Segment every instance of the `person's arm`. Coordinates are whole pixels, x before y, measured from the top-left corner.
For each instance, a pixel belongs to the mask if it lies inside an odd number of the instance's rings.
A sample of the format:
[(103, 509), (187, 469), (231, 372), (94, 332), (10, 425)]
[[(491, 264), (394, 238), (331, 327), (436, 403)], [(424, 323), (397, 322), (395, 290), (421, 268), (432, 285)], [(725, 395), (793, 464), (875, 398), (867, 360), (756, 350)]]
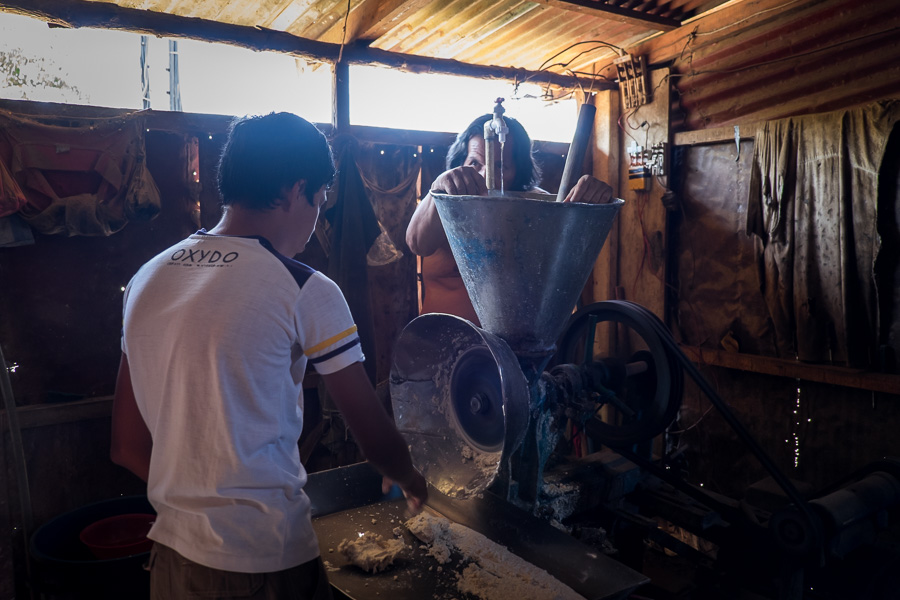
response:
[[(409, 223), (406, 234), (406, 242), (412, 252), (420, 256), (429, 256), (443, 246), (448, 246), (448, 242), (433, 199), (430, 191), (418, 205)], [(487, 194), (487, 187), (484, 179), (473, 166), (462, 166), (444, 172), (435, 180), (430, 189), (453, 195), (482, 195)]]
[(613, 192), (612, 187), (600, 180), (589, 175), (583, 175), (569, 192), (563, 202), (592, 203), (600, 204), (612, 202), (613, 197)]
[(322, 375), (325, 386), (366, 459), (386, 478), (396, 483), (402, 490), (412, 511), (417, 512), (427, 499), (427, 487), (424, 478), (413, 466), (407, 445), (393, 421), (378, 400), (361, 361), (357, 362), (336, 372)]
[(151, 435), (136, 404), (127, 357), (123, 352), (120, 363), (112, 411), (111, 459), (115, 463), (126, 468), (146, 482), (148, 478), (152, 443)]

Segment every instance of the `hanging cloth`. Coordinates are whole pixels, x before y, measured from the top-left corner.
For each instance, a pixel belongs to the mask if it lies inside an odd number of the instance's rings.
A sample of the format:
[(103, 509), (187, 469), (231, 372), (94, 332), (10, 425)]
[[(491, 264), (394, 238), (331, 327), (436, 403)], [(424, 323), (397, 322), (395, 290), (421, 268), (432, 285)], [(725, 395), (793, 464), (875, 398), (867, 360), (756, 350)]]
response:
[(878, 175), (888, 138), (900, 115), (900, 101), (888, 100), (864, 107), (768, 122), (757, 136), (750, 179), (747, 231), (763, 240), (764, 297), (775, 329), (779, 356), (805, 361), (864, 366), (872, 363), (877, 342), (878, 310), (873, 268), (880, 246), (877, 224)]
[(9, 171), (2, 161), (0, 161), (0, 218), (9, 216), (17, 212), (27, 204), (27, 199), (13, 176)]
[(370, 304), (367, 265), (367, 254), (381, 231), (358, 170), (355, 158), (356, 142), (350, 138), (341, 140), (338, 163), (337, 200), (334, 206), (326, 212), (325, 217), (331, 222), (327, 274), (342, 290), (357, 326), (362, 348), (366, 357), (365, 366), (371, 381), (376, 384), (377, 365), (374, 321)]
[[(68, 127), (49, 125), (9, 115), (0, 115), (0, 162), (6, 166), (6, 174), (14, 179), (26, 202), (17, 201), (19, 214), (37, 231), (46, 234), (105, 236), (121, 230), (129, 220), (145, 221), (154, 218), (160, 210), (159, 192), (146, 165), (143, 118), (123, 118), (83, 127)], [(6, 193), (0, 200), (0, 209), (8, 213), (15, 206), (16, 200)]]
[[(412, 161), (402, 159), (408, 153), (406, 148), (387, 146), (379, 150), (373, 147), (364, 149), (362, 154), (368, 157), (368, 161), (361, 160), (362, 156), (357, 157), (356, 166), (376, 214), (381, 233), (369, 251), (367, 261), (370, 266), (382, 266), (399, 260), (404, 256), (401, 248), (405, 248), (405, 230), (415, 206), (416, 189), (421, 161), (418, 157)], [(392, 182), (388, 185), (382, 184), (382, 179)], [(370, 170), (368, 173), (364, 162), (368, 164)], [(384, 155), (386, 147), (388, 154)], [(396, 179), (400, 180), (394, 185)]]

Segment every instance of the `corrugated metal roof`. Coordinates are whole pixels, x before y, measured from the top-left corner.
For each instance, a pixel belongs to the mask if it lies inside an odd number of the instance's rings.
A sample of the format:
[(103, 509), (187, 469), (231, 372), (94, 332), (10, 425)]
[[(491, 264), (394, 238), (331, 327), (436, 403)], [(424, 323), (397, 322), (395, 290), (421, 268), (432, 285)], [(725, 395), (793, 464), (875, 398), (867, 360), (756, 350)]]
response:
[[(123, 7), (285, 32), (304, 39), (350, 44), (362, 40), (373, 48), (421, 57), (452, 59), (471, 64), (537, 70), (550, 58), (556, 56), (549, 70), (565, 73), (567, 62), (577, 55), (595, 59), (611, 52), (610, 48), (596, 44), (588, 47), (583, 42), (600, 41), (612, 46), (626, 47), (661, 30), (671, 29), (678, 23), (727, 0), (542, 0), (535, 2), (519, 0), (137, 0), (114, 0), (114, 4)], [(571, 45), (583, 44), (566, 52)]]
[(452, 71), (461, 63), (476, 66), (484, 77), (534, 77), (535, 70), (554, 72), (555, 82), (573, 85), (575, 73), (582, 84), (593, 74), (615, 82), (614, 61), (621, 49), (647, 58), (648, 65), (670, 67), (674, 89), (673, 124), (675, 130), (693, 130), (832, 109), (900, 94), (900, 0), (651, 0), (112, 0), (0, 0), (0, 10), (14, 10), (76, 26), (135, 29), (221, 41), (331, 61), (337, 58), (342, 41), (352, 60), (378, 62), (422, 72), (438, 67)]

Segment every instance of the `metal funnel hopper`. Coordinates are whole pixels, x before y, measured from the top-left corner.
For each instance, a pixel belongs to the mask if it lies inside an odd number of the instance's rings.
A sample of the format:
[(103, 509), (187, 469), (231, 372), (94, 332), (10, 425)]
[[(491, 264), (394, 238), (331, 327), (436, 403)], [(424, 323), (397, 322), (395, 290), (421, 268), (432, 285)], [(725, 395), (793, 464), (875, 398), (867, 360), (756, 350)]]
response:
[(460, 196), (432, 193), (434, 200), (463, 280), (483, 328), (503, 339), (518, 356), (538, 356), (552, 353), (557, 339), (568, 320), (623, 201), (619, 198), (608, 204), (587, 204), (555, 202), (555, 195), (508, 192), (489, 196)]

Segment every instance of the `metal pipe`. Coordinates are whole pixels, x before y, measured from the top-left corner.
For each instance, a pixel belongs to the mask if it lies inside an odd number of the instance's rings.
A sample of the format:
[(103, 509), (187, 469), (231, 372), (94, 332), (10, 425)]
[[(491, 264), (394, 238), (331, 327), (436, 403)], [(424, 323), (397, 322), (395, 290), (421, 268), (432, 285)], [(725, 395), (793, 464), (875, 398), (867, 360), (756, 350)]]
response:
[(583, 103), (580, 107), (574, 136), (569, 148), (558, 193), (556, 200), (561, 202), (565, 199), (569, 192), (575, 185), (580, 177), (587, 147), (592, 132), (596, 109), (592, 104)]

